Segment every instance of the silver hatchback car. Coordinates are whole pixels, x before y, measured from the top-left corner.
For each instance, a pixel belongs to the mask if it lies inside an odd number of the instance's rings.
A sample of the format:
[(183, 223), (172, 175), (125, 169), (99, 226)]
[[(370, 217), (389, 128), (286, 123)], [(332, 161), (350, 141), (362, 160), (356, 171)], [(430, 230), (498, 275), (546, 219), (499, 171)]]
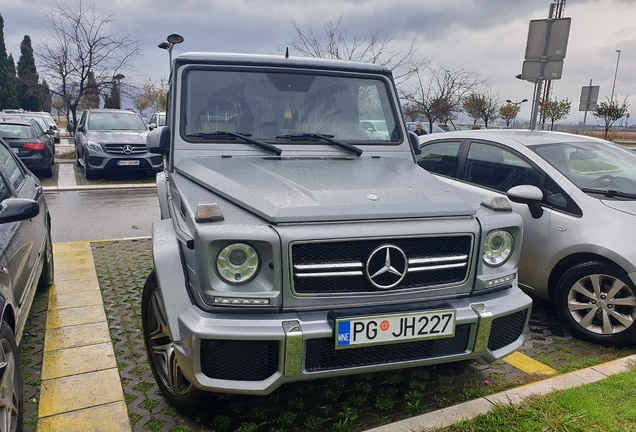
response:
[(512, 201), (513, 209), (523, 217), (524, 231), (518, 283), (527, 293), (553, 301), (558, 313), (575, 336), (596, 343), (618, 346), (636, 343), (636, 231), (632, 229), (636, 222), (636, 153), (607, 141), (586, 136), (554, 132), (511, 130), (479, 130), (453, 132), (422, 137), (421, 152), (417, 157), (420, 166), (460, 189), (480, 196), (493, 195), (506, 196)]

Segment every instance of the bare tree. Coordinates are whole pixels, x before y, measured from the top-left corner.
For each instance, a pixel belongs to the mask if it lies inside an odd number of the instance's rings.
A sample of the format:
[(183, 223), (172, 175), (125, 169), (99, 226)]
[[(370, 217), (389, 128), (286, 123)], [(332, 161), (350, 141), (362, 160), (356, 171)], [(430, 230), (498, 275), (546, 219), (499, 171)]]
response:
[(291, 47), (302, 55), (308, 57), (324, 58), (367, 62), (387, 67), (393, 71), (395, 81), (399, 84), (414, 74), (417, 69), (426, 63), (422, 60), (417, 58), (417, 47), (419, 41), (415, 38), (403, 49), (392, 50), (391, 47), (394, 37), (379, 30), (370, 30), (368, 34), (358, 35), (350, 35), (343, 25), (343, 17), (339, 15), (338, 19), (330, 19), (323, 26), (323, 32), (316, 33), (312, 27), (305, 29), (292, 19), (291, 24), (296, 32), (296, 39), (288, 43)]
[(626, 97), (620, 106), (617, 101), (604, 101), (597, 105), (596, 110), (592, 113), (594, 117), (603, 119), (605, 123), (604, 128), (604, 136), (607, 140), (608, 131), (615, 121), (625, 116), (629, 105)]
[[(74, 6), (57, 4), (55, 8), (46, 14), (47, 19), (43, 22), (50, 36), (43, 44), (38, 57), (41, 66), (47, 71), (51, 84), (51, 92), (63, 101), (67, 114), (74, 125), (77, 124), (76, 114), (78, 105), (87, 92), (99, 92), (111, 87), (115, 77), (126, 72), (133, 59), (140, 55), (138, 40), (134, 39), (132, 34), (114, 29), (116, 22), (113, 13), (102, 17), (96, 11), (93, 0), (86, 1), (78, 0)], [(95, 81), (89, 87), (88, 82), (91, 73)]]
[(452, 119), (454, 115), (462, 110), (462, 103), (467, 94), (484, 82), (475, 72), (470, 72), (462, 69), (455, 71), (450, 71), (440, 65), (434, 66), (429, 64), (422, 68), (418, 68), (408, 82), (400, 87), (401, 98), (406, 104), (415, 106), (430, 123), (430, 134), (432, 130), (432, 124), (438, 120)]

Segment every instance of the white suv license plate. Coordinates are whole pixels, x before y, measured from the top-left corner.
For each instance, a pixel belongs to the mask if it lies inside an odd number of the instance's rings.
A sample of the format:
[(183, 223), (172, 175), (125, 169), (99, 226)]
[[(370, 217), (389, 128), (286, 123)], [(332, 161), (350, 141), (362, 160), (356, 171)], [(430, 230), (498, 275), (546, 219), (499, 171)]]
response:
[(138, 166), (140, 163), (140, 161), (138, 160), (118, 160), (117, 163), (118, 166)]
[(428, 339), (452, 337), (455, 333), (456, 310), (437, 310), (431, 311), (366, 317), (337, 319), (335, 324), (336, 328), (335, 349), (356, 347), (368, 345), (392, 343)]

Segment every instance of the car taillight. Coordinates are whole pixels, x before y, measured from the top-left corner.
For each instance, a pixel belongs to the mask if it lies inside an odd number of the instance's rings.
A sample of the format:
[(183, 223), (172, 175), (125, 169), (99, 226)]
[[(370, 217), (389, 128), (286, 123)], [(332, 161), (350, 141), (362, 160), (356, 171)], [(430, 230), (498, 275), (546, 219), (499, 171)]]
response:
[(23, 144), (22, 148), (32, 151), (43, 151), (45, 148), (44, 144), (37, 142), (39, 143), (27, 143)]

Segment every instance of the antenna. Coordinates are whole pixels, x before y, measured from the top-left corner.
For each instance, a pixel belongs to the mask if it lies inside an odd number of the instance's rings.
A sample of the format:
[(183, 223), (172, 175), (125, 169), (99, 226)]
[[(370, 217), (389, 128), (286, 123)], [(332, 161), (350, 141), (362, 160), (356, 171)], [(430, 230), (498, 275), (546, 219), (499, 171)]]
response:
[(287, 47), (286, 46), (285, 59), (288, 59), (289, 57), (289, 48)]

